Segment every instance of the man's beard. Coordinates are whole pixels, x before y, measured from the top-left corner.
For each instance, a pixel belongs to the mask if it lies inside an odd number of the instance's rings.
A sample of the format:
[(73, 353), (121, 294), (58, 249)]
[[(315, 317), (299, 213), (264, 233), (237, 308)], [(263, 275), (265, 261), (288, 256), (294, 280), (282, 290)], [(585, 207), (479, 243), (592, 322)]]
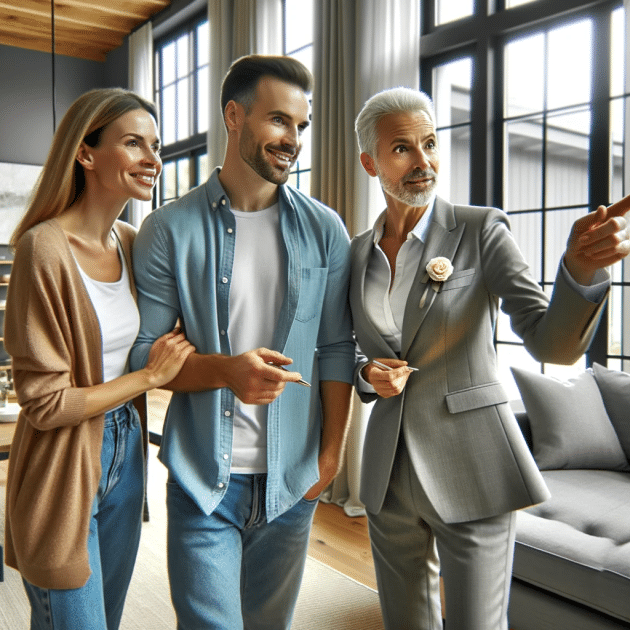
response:
[[(397, 181), (389, 179), (382, 174), (375, 165), (375, 169), (381, 183), (383, 190), (388, 194), (401, 202), (413, 207), (422, 207), (428, 205), (435, 192), (437, 184), (437, 172), (430, 168), (425, 170), (416, 170)], [(405, 188), (404, 183), (410, 181), (428, 177), (433, 178), (433, 182), (429, 184), (424, 191), (414, 192)]]
[[(287, 182), (290, 174), (290, 167), (282, 170), (277, 169), (267, 160), (265, 152), (262, 145), (255, 143), (254, 138), (249, 127), (246, 123), (243, 128), (243, 132), (241, 136), (239, 147), (241, 157), (259, 176), (268, 181), (277, 185), (282, 185)], [(296, 160), (298, 151), (294, 149), (278, 148), (279, 151), (289, 154), (293, 153)]]

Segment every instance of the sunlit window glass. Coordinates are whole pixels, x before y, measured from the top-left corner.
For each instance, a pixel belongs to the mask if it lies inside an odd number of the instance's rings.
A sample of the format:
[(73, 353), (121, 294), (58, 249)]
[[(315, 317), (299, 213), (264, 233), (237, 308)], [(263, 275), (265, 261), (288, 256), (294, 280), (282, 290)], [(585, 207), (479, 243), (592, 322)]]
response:
[(586, 207), (588, 203), (588, 171), (590, 123), (590, 110), (586, 108), (579, 108), (562, 114), (548, 115), (546, 127), (546, 160), (545, 203), (546, 207), (557, 207), (582, 205)]
[(537, 115), (506, 122), (504, 134), (505, 138), (504, 159), (505, 170), (504, 183), (504, 198), (503, 209), (507, 211), (514, 211), (540, 208), (543, 201), (543, 116)]
[[(625, 75), (625, 12), (622, 7), (612, 12), (611, 23), (611, 98), (610, 176), (611, 200), (618, 200), (630, 193), (628, 186), (630, 179), (630, 168), (624, 148), (630, 143), (629, 131), (630, 113), (630, 97), (627, 89), (628, 79)], [(626, 259), (620, 264), (614, 266), (610, 269), (612, 277), (613, 285), (609, 299), (608, 318), (608, 351), (613, 360), (608, 362), (608, 367), (630, 371), (630, 264)]]
[(591, 97), (592, 26), (591, 20), (583, 20), (563, 27), (552, 30), (549, 34), (547, 108), (553, 109), (590, 101)]
[[(313, 0), (285, 0), (285, 18), (284, 33), (286, 54), (292, 55), (292, 53), (308, 45), (312, 44), (314, 28), (314, 11)], [(313, 66), (306, 66), (311, 69)]]
[(175, 80), (176, 75), (175, 70), (175, 53), (176, 45), (174, 41), (162, 47), (161, 58), (161, 84), (163, 88), (172, 84)]
[(474, 0), (435, 0), (435, 6), (436, 24), (438, 25), (450, 22), (469, 16), (473, 14)]
[[(314, 0), (284, 0), (284, 54), (299, 60), (313, 73), (313, 58)], [(307, 194), (310, 194), (311, 144), (311, 128), (309, 127), (301, 135), (302, 147), (299, 158), (294, 166), (288, 183)]]
[(160, 196), (163, 203), (168, 200), (176, 199), (177, 193), (177, 170), (175, 162), (167, 162), (163, 164), (162, 174), (160, 178), (161, 186), (161, 194)]
[(440, 160), (440, 167), (438, 183), (438, 192), (453, 203), (468, 203), (470, 194), (470, 135), (472, 63), (468, 57), (438, 66), (434, 71), (434, 101), (438, 144)]
[(618, 96), (625, 92), (624, 83), (625, 76), (624, 71), (624, 65), (625, 57), (624, 53), (625, 45), (625, 12), (623, 8), (619, 8), (612, 13), (611, 22), (611, 96)]
[(208, 21), (204, 21), (196, 28), (197, 42), (196, 40), (197, 81), (195, 95), (195, 100), (197, 120), (197, 132), (202, 133), (207, 131), (208, 127), (209, 93), (209, 60), (210, 56), (209, 43), (209, 26)]
[(519, 116), (542, 111), (544, 106), (544, 90), (545, 36), (541, 34), (536, 34), (508, 43), (505, 48), (505, 113), (506, 117)]
[(506, 7), (507, 9), (519, 6), (533, 2), (534, 0), (506, 0)]

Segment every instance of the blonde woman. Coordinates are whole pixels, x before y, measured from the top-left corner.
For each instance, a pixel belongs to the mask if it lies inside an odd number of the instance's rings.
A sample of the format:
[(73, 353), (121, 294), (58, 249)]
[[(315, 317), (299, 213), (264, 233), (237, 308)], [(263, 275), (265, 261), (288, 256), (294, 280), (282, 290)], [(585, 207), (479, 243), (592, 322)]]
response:
[(131, 399), (174, 378), (193, 347), (176, 330), (156, 340), (146, 368), (129, 373), (126, 358), (139, 328), (130, 252), (136, 229), (117, 219), (130, 198), (149, 200), (161, 169), (156, 107), (126, 89), (103, 89), (85, 93), (70, 108), (59, 126), (28, 210), (12, 237), (15, 256), (6, 305), (5, 342), (12, 359), (14, 384), (21, 407), (10, 457), (6, 509), (6, 562), (21, 573), (31, 607), (31, 629), (100, 630), (118, 628), (139, 542), (143, 496), (143, 455), (139, 419)]

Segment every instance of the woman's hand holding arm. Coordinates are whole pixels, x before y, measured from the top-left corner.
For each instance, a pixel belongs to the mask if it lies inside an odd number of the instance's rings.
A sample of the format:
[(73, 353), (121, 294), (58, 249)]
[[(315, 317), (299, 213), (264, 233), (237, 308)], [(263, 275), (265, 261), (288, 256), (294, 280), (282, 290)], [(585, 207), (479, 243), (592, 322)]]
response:
[(86, 396), (86, 418), (90, 418), (120, 405), (151, 389), (160, 387), (175, 378), (189, 355), (196, 350), (187, 340), (182, 332), (172, 331), (158, 338), (152, 345), (146, 366), (140, 370), (129, 373), (105, 383), (84, 388)]

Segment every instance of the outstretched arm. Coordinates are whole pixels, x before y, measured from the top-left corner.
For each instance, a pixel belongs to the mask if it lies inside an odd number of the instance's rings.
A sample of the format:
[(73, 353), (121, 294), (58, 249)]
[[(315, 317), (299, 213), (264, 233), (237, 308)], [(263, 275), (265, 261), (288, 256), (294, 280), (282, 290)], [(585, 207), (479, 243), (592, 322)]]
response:
[(624, 215), (630, 210), (630, 195), (608, 207), (599, 206), (596, 211), (578, 219), (574, 224), (568, 240), (564, 261), (568, 271), (576, 282), (583, 285), (590, 284), (598, 270), (611, 265), (625, 258), (630, 252), (630, 228)]

